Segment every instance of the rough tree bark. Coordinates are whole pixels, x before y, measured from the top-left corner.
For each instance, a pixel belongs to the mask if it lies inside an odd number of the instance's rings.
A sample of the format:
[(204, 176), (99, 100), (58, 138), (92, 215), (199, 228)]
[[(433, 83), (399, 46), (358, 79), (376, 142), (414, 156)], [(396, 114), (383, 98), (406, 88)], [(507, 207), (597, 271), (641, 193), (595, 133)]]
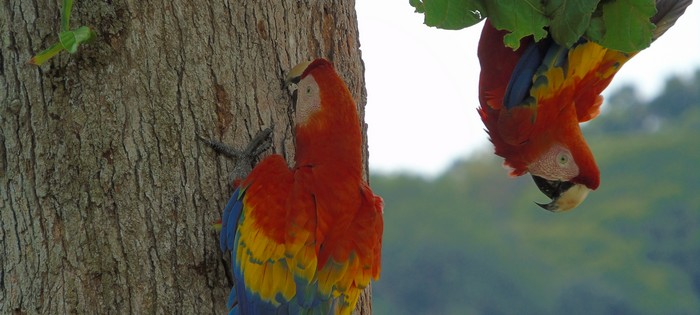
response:
[[(76, 56), (64, 53), (40, 68), (25, 64), (30, 57), (56, 41), (60, 23), (60, 1), (4, 0), (0, 5), (0, 261), (0, 314), (209, 313), (222, 313), (230, 285), (211, 223), (217, 219), (232, 190), (225, 179), (235, 163), (219, 156), (196, 139), (198, 134), (242, 148), (259, 130), (274, 125), (273, 151), (292, 159), (293, 145), (290, 123), (291, 98), (283, 86), (284, 74), (296, 63), (318, 57), (330, 58), (346, 81), (357, 102), (362, 117), (366, 97), (354, 1), (147, 1), (119, 0), (75, 1), (71, 26), (88, 25), (98, 32), (97, 42), (81, 46)], [(368, 295), (363, 295), (358, 313), (371, 313)]]

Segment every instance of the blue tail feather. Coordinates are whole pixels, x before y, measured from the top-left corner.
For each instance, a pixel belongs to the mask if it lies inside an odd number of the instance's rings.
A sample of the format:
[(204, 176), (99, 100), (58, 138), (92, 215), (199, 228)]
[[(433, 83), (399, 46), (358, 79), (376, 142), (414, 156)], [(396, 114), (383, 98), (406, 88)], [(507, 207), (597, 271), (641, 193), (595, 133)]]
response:
[(238, 187), (234, 192), (232, 196), (227, 203), (224, 209), (222, 219), (222, 229), (220, 235), (220, 247), (222, 251), (231, 250), (234, 245), (234, 240), (237, 228), (237, 224), (243, 208), (243, 204), (242, 199), (243, 195)]

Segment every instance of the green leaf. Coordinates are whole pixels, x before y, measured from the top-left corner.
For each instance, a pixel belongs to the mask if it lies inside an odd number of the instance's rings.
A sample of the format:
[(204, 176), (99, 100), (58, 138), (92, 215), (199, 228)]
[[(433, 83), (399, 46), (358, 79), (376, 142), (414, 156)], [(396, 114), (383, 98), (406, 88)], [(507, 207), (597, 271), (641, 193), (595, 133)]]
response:
[(95, 38), (95, 34), (88, 26), (82, 26), (76, 30), (70, 31), (64, 31), (59, 34), (59, 38), (60, 42), (67, 51), (72, 54), (77, 51), (78, 47), (81, 43), (89, 42)]
[(450, 30), (462, 29), (474, 25), (483, 19), (483, 9), (479, 0), (422, 0), (410, 0), (409, 3), (416, 8), (416, 12), (425, 14), (424, 22), (426, 25)]
[(64, 0), (63, 3), (61, 18), (61, 31), (65, 32), (66, 30), (67, 32), (70, 28), (70, 16), (72, 8), (73, 2), (72, 0)]
[(415, 12), (418, 13), (425, 13), (425, 9), (423, 3), (419, 0), (409, 0), (409, 4), (415, 8)]
[(607, 0), (602, 3), (592, 17), (589, 28), (586, 32), (587, 37), (605, 47), (625, 52), (636, 52), (648, 47), (651, 43), (652, 39), (652, 33), (655, 27), (653, 23), (650, 22), (650, 18), (656, 13), (655, 0)]
[(548, 25), (548, 20), (545, 15), (544, 7), (539, 0), (520, 0), (516, 1), (508, 0), (483, 0), (486, 15), (489, 19), (495, 28), (512, 32), (504, 37), (504, 41), (506, 45), (514, 49), (518, 48), (520, 44), (520, 40), (526, 36), (533, 35), (535, 40), (539, 41), (547, 36), (547, 32), (544, 28)]
[(39, 66), (41, 65), (59, 53), (63, 50), (63, 46), (59, 43), (55, 43), (54, 45), (31, 58), (28, 62), (30, 64)]
[(570, 47), (581, 38), (590, 24), (591, 16), (595, 11), (599, 1), (597, 0), (586, 1), (562, 0), (550, 0), (545, 3), (545, 14), (550, 17), (550, 27), (549, 31), (554, 41), (563, 46)]
[(69, 30), (70, 26), (70, 16), (73, 4), (73, 0), (64, 0), (61, 13), (61, 31), (59, 34), (59, 43), (54, 44), (50, 48), (43, 51), (30, 59), (28, 63), (35, 65), (40, 65), (59, 53), (64, 49), (72, 54), (76, 52), (80, 44), (92, 41), (97, 36), (88, 26), (82, 26), (74, 30)]

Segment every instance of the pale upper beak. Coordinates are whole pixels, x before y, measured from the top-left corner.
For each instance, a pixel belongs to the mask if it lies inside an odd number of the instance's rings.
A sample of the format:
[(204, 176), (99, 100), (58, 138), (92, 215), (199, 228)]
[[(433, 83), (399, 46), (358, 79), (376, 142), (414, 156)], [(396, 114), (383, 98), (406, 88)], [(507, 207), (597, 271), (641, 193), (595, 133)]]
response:
[(306, 61), (308, 62), (303, 62), (293, 67), (289, 72), (286, 77), (285, 82), (287, 84), (293, 83), (297, 83), (299, 80), (301, 76), (309, 65), (310, 65), (312, 61)]
[(538, 176), (532, 175), (533, 179), (540, 190), (548, 197), (553, 200), (547, 204), (536, 203), (542, 208), (553, 212), (562, 212), (570, 210), (576, 207), (584, 201), (591, 189), (581, 184), (577, 184), (567, 181), (548, 180)]

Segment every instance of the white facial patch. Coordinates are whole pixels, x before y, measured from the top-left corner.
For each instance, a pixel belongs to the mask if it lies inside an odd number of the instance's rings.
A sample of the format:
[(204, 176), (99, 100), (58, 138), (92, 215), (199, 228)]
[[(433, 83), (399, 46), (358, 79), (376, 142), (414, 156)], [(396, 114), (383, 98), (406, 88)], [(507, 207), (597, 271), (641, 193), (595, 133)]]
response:
[(579, 169), (572, 156), (569, 150), (560, 145), (553, 145), (550, 149), (543, 154), (541, 158), (537, 160), (528, 166), (529, 172), (533, 175), (539, 176), (545, 179), (550, 180), (568, 181), (579, 174)]
[(320, 110), (321, 107), (320, 92), (319, 86), (312, 75), (308, 75), (297, 84), (296, 114), (295, 119), (295, 124), (306, 124), (311, 115)]

